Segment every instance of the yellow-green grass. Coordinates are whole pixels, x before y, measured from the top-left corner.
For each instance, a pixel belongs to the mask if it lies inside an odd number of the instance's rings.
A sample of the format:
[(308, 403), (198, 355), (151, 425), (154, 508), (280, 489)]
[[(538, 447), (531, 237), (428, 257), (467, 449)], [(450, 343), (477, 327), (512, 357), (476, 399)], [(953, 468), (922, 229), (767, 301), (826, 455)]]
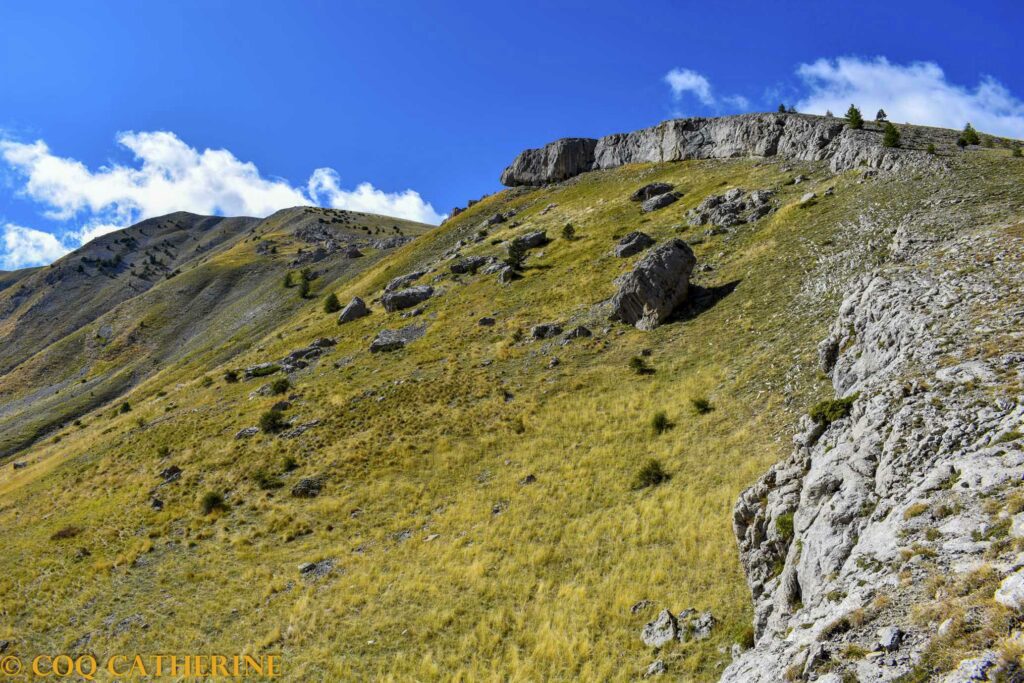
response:
[[(493, 196), (353, 278), (343, 274), (317, 291), (372, 299), (388, 281), (475, 234), (482, 219), (515, 206), (521, 226), (502, 224), (463, 253), (502, 254), (490, 240), (544, 227), (554, 241), (531, 255), (523, 279), (502, 287), (493, 276), (443, 277), (423, 316), (410, 320), (381, 311), (340, 328), (315, 300), (220, 367), (186, 358), (161, 370), (129, 395), (133, 411), (116, 415), (114, 402), (23, 455), (31, 467), (0, 470), (0, 604), (0, 634), (24, 654), (65, 650), (87, 632), (92, 652), (280, 652), (287, 680), (626, 680), (635, 678), (656, 656), (639, 641), (640, 628), (662, 607), (711, 609), (721, 622), (706, 642), (668, 645), (658, 656), (692, 680), (713, 680), (727, 662), (729, 645), (749, 639), (750, 603), (731, 528), (732, 506), (739, 492), (786, 452), (795, 418), (830, 391), (815, 367), (815, 348), (834, 314), (838, 290), (813, 298), (801, 293), (821, 253), (849, 247), (845, 226), (868, 204), (892, 222), (935, 189), (926, 182), (856, 184), (857, 173), (829, 179), (821, 167), (730, 161), (636, 166), (585, 175), (561, 186)], [(641, 228), (660, 240), (677, 235), (697, 242), (704, 228), (685, 227), (685, 210), (730, 187), (779, 189), (780, 211), (729, 236), (704, 236), (694, 251), (716, 270), (694, 276), (701, 287), (736, 285), (731, 294), (693, 318), (646, 332), (595, 319), (594, 306), (614, 293), (614, 279), (636, 260), (611, 257), (614, 237)], [(321, 424), (294, 440), (266, 435), (234, 439), (280, 397), (248, 397), (265, 379), (226, 385), (223, 371), (280, 357), (320, 336), (337, 336), (339, 345), (312, 368), (294, 375), (292, 418)], [(682, 201), (646, 217), (627, 196), (640, 185), (663, 179), (686, 191)], [(377, 329), (426, 322), (426, 337), (393, 354), (370, 355), (367, 348)], [(598, 334), (564, 345), (527, 339), (533, 324), (579, 318)], [(634, 474), (655, 457), (672, 477), (656, 487), (634, 490)], [(293, 499), (287, 492), (300, 477), (324, 475), (325, 489), (317, 499)], [(180, 481), (156, 489), (165, 506), (159, 513), (148, 504), (160, 470), (173, 463), (185, 471)], [(335, 571), (316, 581), (300, 577), (299, 563), (333, 558)], [(103, 620), (141, 614), (150, 627), (116, 635)], [(224, 492), (229, 510), (203, 516), (199, 499), (208, 491)], [(834, 185), (838, 191), (809, 209), (795, 207), (800, 194)], [(637, 375), (628, 362), (646, 348), (654, 374)], [(262, 491), (255, 480), (258, 470), (280, 478), (282, 489)], [(650, 417), (665, 410), (673, 427), (655, 436)], [(68, 524), (85, 530), (73, 539), (49, 540)], [(796, 173), (813, 173), (811, 185), (785, 185)], [(656, 607), (633, 616), (630, 605), (650, 599)], [(577, 229), (574, 241), (558, 237), (566, 221)], [(690, 403), (700, 397), (714, 410), (699, 415)], [(282, 473), (284, 457), (296, 458), (298, 470)], [(495, 328), (476, 325), (484, 314), (498, 318)]]

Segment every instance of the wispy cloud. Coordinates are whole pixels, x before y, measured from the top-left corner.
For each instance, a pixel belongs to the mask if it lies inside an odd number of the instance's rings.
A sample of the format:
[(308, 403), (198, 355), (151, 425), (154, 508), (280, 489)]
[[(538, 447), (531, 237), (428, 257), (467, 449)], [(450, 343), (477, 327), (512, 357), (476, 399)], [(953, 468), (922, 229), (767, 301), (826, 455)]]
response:
[(664, 80), (669, 86), (674, 100), (679, 102), (687, 95), (693, 95), (702, 105), (718, 110), (724, 107), (732, 109), (745, 110), (749, 105), (748, 99), (740, 95), (734, 95), (716, 96), (708, 78), (699, 72), (690, 69), (680, 68), (674, 68), (664, 76)]
[(117, 135), (117, 142), (133, 154), (134, 165), (115, 164), (91, 169), (78, 160), (55, 155), (43, 139), (28, 143), (0, 138), (0, 155), (19, 180), (16, 191), (40, 204), (43, 214), (51, 220), (63, 222), (75, 221), (80, 227), (65, 230), (59, 238), (47, 232), (16, 226), (5, 227), (4, 251), (0, 255), (4, 264), (30, 265), (52, 261), (59, 245), (66, 250), (106, 233), (147, 218), (181, 210), (204, 214), (264, 216), (286, 207), (313, 204), (375, 213), (435, 224), (444, 218), (415, 191), (385, 192), (364, 181), (351, 190), (343, 189), (337, 172), (327, 168), (315, 169), (304, 187), (295, 187), (283, 179), (263, 176), (253, 163), (241, 161), (226, 149), (195, 149), (170, 131), (151, 132), (127, 132)]
[(985, 76), (973, 88), (950, 83), (939, 64), (926, 61), (895, 65), (884, 57), (869, 59), (854, 57), (841, 57), (836, 59), (819, 59), (813, 62), (799, 65), (796, 72), (807, 92), (797, 104), (799, 111), (821, 114), (830, 109), (839, 116), (853, 102), (868, 116), (873, 116), (878, 109), (885, 109), (890, 120), (951, 128), (962, 128), (967, 121), (984, 132), (1020, 138), (1024, 137), (1024, 103), (993, 77)]

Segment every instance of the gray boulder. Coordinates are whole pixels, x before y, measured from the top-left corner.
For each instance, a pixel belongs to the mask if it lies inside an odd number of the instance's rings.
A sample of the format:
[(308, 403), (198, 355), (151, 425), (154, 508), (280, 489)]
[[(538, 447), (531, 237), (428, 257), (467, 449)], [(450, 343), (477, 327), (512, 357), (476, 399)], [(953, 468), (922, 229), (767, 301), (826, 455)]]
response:
[(338, 324), (343, 324), (369, 315), (370, 311), (363, 300), (358, 297), (354, 297), (345, 307), (339, 315)]
[(641, 330), (650, 330), (662, 323), (686, 298), (689, 288), (689, 279), (696, 262), (695, 256), (684, 240), (674, 239), (661, 245), (637, 262), (634, 269), (617, 280), (619, 287), (611, 302), (612, 310), (611, 319), (627, 323)]
[(548, 243), (549, 239), (547, 238), (546, 231), (541, 230), (539, 231), (533, 231), (517, 237), (512, 240), (513, 244), (528, 249), (540, 247)]
[(531, 330), (531, 336), (535, 339), (545, 339), (554, 337), (562, 333), (562, 327), (556, 323), (545, 323), (534, 326)]
[(487, 263), (487, 258), (480, 256), (470, 256), (451, 264), (450, 271), (454, 274), (474, 274), (483, 266)]
[(592, 337), (592, 332), (586, 327), (582, 326), (578, 326), (568, 332), (565, 336), (566, 340)]
[(385, 292), (390, 292), (402, 289), (421, 277), (426, 274), (427, 270), (418, 270), (392, 279), (385, 287)]
[(386, 311), (393, 312), (413, 307), (428, 299), (433, 295), (434, 291), (433, 287), (426, 285), (422, 285), (385, 293), (381, 298), (381, 302)]
[(408, 343), (420, 338), (424, 335), (426, 327), (424, 323), (419, 325), (411, 325), (395, 330), (384, 329), (380, 331), (372, 343), (369, 350), (374, 353), (394, 351), (403, 348)]
[(677, 201), (682, 196), (676, 192), (668, 192), (646, 200), (641, 204), (641, 208), (644, 213), (652, 212), (663, 208)]
[(615, 249), (615, 255), (618, 257), (628, 257), (636, 254), (646, 249), (654, 244), (655, 240), (645, 233), (638, 231), (633, 231), (622, 238), (618, 243)]
[(659, 613), (657, 618), (645, 625), (641, 633), (641, 639), (646, 646), (653, 647), (661, 647), (671, 642), (677, 638), (678, 634), (678, 625), (676, 619), (669, 610), (665, 609)]
[(895, 626), (889, 626), (878, 630), (877, 634), (878, 640), (878, 648), (889, 653), (898, 650), (903, 640), (904, 634), (902, 630)]
[(641, 202), (669, 192), (673, 190), (673, 185), (662, 182), (657, 182), (643, 186), (637, 190), (631, 195), (630, 200), (636, 202)]

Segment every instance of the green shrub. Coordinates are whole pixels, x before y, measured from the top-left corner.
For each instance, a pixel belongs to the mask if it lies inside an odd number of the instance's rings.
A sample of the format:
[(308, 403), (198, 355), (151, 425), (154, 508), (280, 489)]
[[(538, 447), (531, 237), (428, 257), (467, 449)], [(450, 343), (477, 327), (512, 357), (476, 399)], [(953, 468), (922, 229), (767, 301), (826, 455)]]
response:
[(523, 269), (527, 255), (527, 249), (522, 243), (516, 240), (512, 240), (506, 247), (506, 253), (505, 264), (515, 271), (519, 271)]
[(324, 311), (329, 314), (337, 312), (341, 310), (341, 304), (336, 294), (332, 292), (324, 299)]
[(203, 376), (199, 384), (204, 388), (208, 388), (214, 383), (213, 379), (208, 376)]
[(561, 233), (563, 238), (570, 241), (574, 239), (576, 234), (574, 226), (570, 223), (566, 223), (563, 227)]
[(302, 278), (299, 283), (298, 290), (299, 296), (304, 299), (308, 297), (310, 292), (310, 285), (308, 279)]
[(287, 425), (282, 412), (278, 410), (269, 410), (261, 415), (259, 423), (261, 430), (267, 433), (276, 433), (282, 431)]
[(658, 485), (668, 480), (670, 476), (664, 469), (659, 461), (655, 459), (649, 459), (641, 468), (637, 473), (634, 481), (633, 488), (637, 490)]
[(209, 491), (202, 497), (200, 506), (203, 513), (207, 515), (217, 510), (226, 510), (227, 506), (224, 497), (220, 492), (214, 491)]
[(789, 513), (785, 513), (776, 518), (776, 530), (780, 537), (787, 539), (792, 538), (794, 534), (794, 514), (790, 511)]
[(629, 364), (630, 369), (636, 374), (643, 375), (653, 374), (654, 370), (650, 368), (646, 361), (641, 356), (635, 356), (630, 359)]
[(293, 471), (299, 467), (299, 464), (296, 459), (292, 456), (288, 455), (282, 459), (282, 468), (283, 472), (289, 472)]
[(900, 134), (897, 128), (892, 123), (886, 122), (883, 133), (883, 146), (889, 148), (898, 148), (900, 145)]
[(846, 114), (847, 125), (852, 129), (862, 129), (864, 121), (861, 112), (855, 105), (851, 104)]
[(651, 425), (656, 435), (662, 434), (670, 429), (672, 425), (664, 411), (658, 411), (652, 416)]
[(293, 287), (292, 280), (292, 275), (291, 271), (287, 271), (284, 276), (283, 281), (283, 287), (287, 289)]
[(269, 473), (262, 468), (253, 473), (253, 482), (262, 490), (271, 490), (279, 488), (284, 484), (275, 476)]
[(819, 424), (827, 426), (833, 422), (848, 416), (854, 403), (859, 397), (859, 392), (845, 398), (824, 400), (816, 404), (810, 408), (809, 414), (812, 419)]
[(239, 382), (239, 376), (237, 370), (227, 370), (224, 375), (224, 381), (230, 384)]
[(707, 414), (715, 410), (709, 400), (703, 397), (697, 397), (690, 400), (691, 405), (696, 413), (700, 415)]
[(129, 402), (126, 401), (122, 403), (118, 411), (122, 414), (124, 414), (132, 411), (132, 408)]
[(935, 155), (936, 153), (936, 148), (934, 144), (933, 143), (929, 143), (927, 147), (927, 153), (930, 155)]
[(272, 395), (278, 395), (283, 394), (291, 388), (290, 380), (286, 377), (282, 377), (273, 381), (269, 388)]
[(1015, 144), (1011, 151), (1011, 156), (1018, 158), (1024, 156), (1024, 152), (1022, 152), (1022, 148), (1019, 144)]
[(980, 144), (980, 136), (970, 123), (967, 123), (961, 135), (961, 137), (967, 145), (976, 145)]

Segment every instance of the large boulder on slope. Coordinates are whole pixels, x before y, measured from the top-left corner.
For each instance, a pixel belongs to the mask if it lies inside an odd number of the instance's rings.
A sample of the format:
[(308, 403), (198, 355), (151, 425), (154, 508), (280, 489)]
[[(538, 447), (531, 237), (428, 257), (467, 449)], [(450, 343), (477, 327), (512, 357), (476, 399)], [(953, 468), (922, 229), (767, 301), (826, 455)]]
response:
[(362, 299), (358, 297), (354, 297), (346, 307), (339, 313), (338, 323), (341, 324), (352, 321), (370, 314), (370, 310)]
[(426, 285), (422, 285), (385, 293), (381, 298), (381, 302), (386, 311), (393, 312), (413, 307), (427, 300), (433, 295), (434, 291), (433, 287)]
[(678, 306), (684, 302), (689, 290), (689, 279), (697, 260), (687, 242), (679, 239), (673, 239), (659, 246), (637, 262), (634, 269), (617, 280), (619, 287), (611, 302), (612, 310), (611, 319), (627, 323), (641, 330), (651, 330), (666, 320)]

